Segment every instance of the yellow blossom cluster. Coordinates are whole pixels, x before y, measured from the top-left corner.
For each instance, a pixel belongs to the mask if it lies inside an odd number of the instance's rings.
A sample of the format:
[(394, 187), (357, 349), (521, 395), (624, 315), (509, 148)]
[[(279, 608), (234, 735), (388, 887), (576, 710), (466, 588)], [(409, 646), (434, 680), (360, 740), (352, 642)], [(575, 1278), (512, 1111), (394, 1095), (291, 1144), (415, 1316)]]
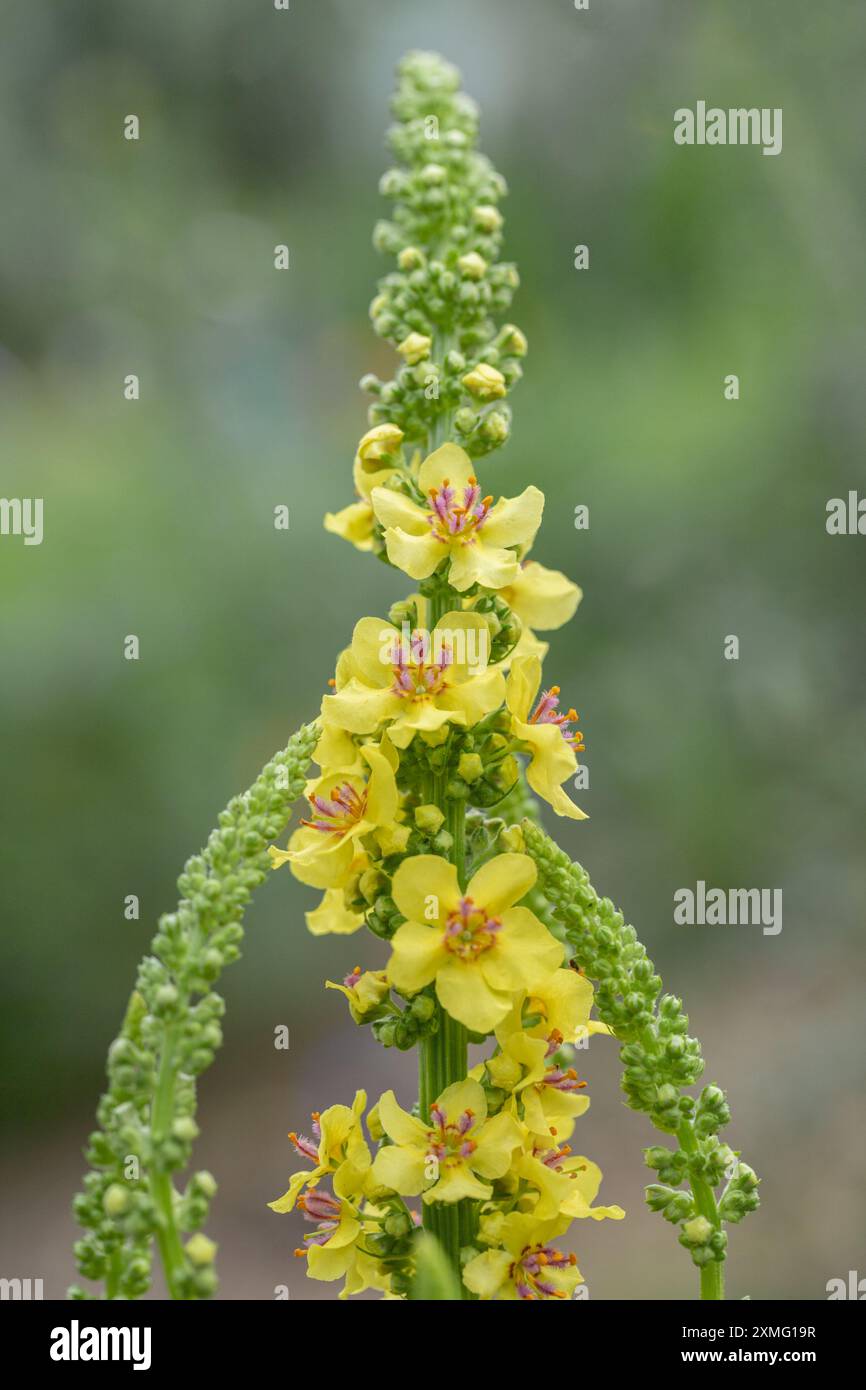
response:
[[(387, 619), (362, 617), (322, 700), (316, 774), (306, 788), (309, 809), (284, 849), (271, 847), (272, 861), (324, 895), (306, 917), (311, 933), (351, 934), (367, 924), (387, 950), (379, 970), (352, 970), (342, 983), (328, 983), (345, 996), (355, 1024), (372, 1024), (380, 1041), (412, 1045), (441, 1062), (444, 1034), (459, 1038), (456, 1076), (452, 1054), (434, 1073), (440, 1085), (409, 1112), (386, 1090), (363, 1123), (366, 1095), (313, 1116), (311, 1137), (289, 1136), (309, 1166), (294, 1174), (274, 1211), (300, 1210), (315, 1228), (302, 1247), (313, 1279), (345, 1279), (344, 1295), (374, 1287), (388, 1297), (404, 1297), (411, 1284), (414, 1234), (421, 1223), (441, 1235), (458, 1207), (461, 1296), (488, 1299), (569, 1298), (582, 1279), (574, 1257), (557, 1244), (575, 1218), (622, 1217), (619, 1207), (593, 1206), (602, 1176), (595, 1163), (573, 1152), (569, 1140), (589, 1101), (574, 1064), (575, 1050), (605, 1026), (592, 1020), (593, 990), (533, 905), (537, 869), (513, 832), (489, 815), (524, 781), (561, 817), (584, 818), (567, 793), (582, 745), (574, 710), (560, 711), (558, 687), (542, 688), (544, 645), (534, 634), (568, 622), (582, 596), (576, 584), (528, 557), (542, 517), (544, 496), (534, 485), (513, 499), (485, 495), (470, 457), (455, 442), (407, 459), (399, 427), (380, 423), (361, 438), (352, 468), (358, 499), (324, 524), (362, 550), (375, 550), (421, 587)], [(488, 1057), (469, 1069), (465, 1040), (488, 1041)], [(473, 814), (480, 829), (470, 848), (465, 825)]]

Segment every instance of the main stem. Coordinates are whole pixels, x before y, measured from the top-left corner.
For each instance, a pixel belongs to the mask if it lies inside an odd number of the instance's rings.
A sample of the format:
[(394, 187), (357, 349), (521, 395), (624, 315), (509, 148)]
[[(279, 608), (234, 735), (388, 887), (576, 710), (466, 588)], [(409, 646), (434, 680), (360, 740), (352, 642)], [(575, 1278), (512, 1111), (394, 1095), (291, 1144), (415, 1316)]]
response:
[[(447, 1086), (466, 1079), (468, 1067), (467, 1030), (436, 1002), (436, 1014), (437, 1030), (421, 1041), (419, 1048), (419, 1106), (421, 1118), (426, 1122), (432, 1104)], [(469, 1237), (471, 1218), (470, 1203), (464, 1201), (457, 1203), (432, 1202), (423, 1204), (423, 1226), (436, 1236), (454, 1272), (462, 1297), (469, 1297), (463, 1286), (460, 1268), (460, 1249)], [(462, 799), (447, 797), (447, 770), (430, 776), (427, 791), (428, 803), (437, 805), (446, 817), (446, 825), (452, 837), (451, 858), (456, 867), (461, 888), (465, 887), (465, 804)], [(448, 594), (438, 591), (428, 597), (428, 622), (431, 632), (449, 605)]]

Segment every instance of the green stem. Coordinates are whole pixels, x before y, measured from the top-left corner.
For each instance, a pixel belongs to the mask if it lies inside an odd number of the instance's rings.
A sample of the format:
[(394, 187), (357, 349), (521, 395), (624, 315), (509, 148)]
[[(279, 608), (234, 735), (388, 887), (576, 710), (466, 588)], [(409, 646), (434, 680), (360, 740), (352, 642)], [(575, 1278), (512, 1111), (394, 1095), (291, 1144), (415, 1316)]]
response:
[[(466, 1078), (468, 1067), (467, 1030), (436, 1003), (437, 1031), (421, 1041), (419, 1049), (419, 1109), (422, 1120), (426, 1122), (432, 1104), (447, 1087)], [(464, 1298), (469, 1296), (462, 1283), (460, 1268), (460, 1249), (472, 1225), (471, 1203), (430, 1203), (423, 1206), (423, 1226), (435, 1235), (453, 1269)], [(438, 806), (446, 814), (446, 823), (452, 838), (452, 861), (456, 867), (461, 887), (465, 887), (465, 803), (460, 799), (448, 798), (446, 793), (447, 771), (430, 777), (426, 794), (429, 802)], [(430, 594), (430, 629), (447, 608), (448, 595), (439, 590)]]
[(118, 1249), (113, 1251), (110, 1257), (106, 1278), (106, 1287), (105, 1294), (106, 1300), (110, 1301), (118, 1296), (120, 1284), (121, 1266), (121, 1253)]
[(161, 1055), (152, 1113), (151, 1131), (155, 1154), (150, 1179), (150, 1189), (158, 1219), (156, 1237), (168, 1291), (172, 1299), (184, 1298), (182, 1288), (185, 1259), (175, 1218), (173, 1181), (170, 1173), (159, 1168), (158, 1147), (168, 1136), (173, 1114), (176, 1079), (176, 1068), (174, 1059), (176, 1036), (173, 1030), (168, 1030)]
[[(721, 1221), (713, 1190), (705, 1180), (692, 1176), (690, 1182), (697, 1210), (717, 1230), (721, 1230)], [(720, 1261), (715, 1260), (700, 1268), (701, 1300), (724, 1301), (724, 1264)], [(677, 1134), (681, 1147), (686, 1154), (695, 1154), (698, 1150), (697, 1141), (692, 1124), (686, 1120), (680, 1127)]]

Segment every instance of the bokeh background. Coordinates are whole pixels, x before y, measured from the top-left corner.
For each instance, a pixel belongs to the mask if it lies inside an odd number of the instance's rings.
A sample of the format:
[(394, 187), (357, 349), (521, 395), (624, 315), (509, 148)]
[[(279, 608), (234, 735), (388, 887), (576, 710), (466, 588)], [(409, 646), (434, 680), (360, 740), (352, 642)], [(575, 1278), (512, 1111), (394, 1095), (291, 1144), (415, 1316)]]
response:
[[(293, 0), (287, 14), (263, 0), (6, 0), (0, 67), (0, 429), (3, 495), (45, 498), (45, 543), (0, 539), (0, 649), (3, 1127), (0, 1197), (3, 1276), (44, 1277), (46, 1296), (61, 1297), (74, 1274), (70, 1209), (110, 1042), (157, 915), (175, 902), (174, 878), (228, 799), (313, 711), (355, 619), (405, 592), (401, 578), (321, 532), (320, 515), (349, 501), (352, 447), (366, 425), (358, 377), (392, 370), (391, 351), (372, 336), (365, 312), (383, 265), (370, 247), (394, 62), (407, 47), (437, 47), (458, 64), (483, 108), (483, 145), (510, 182), (507, 252), (522, 269), (513, 316), (531, 341), (525, 380), (513, 395), (515, 433), (489, 481), (497, 493), (539, 483), (549, 499), (537, 557), (574, 575), (586, 592), (574, 624), (554, 636), (548, 670), (579, 707), (589, 752), (588, 823), (556, 825), (560, 839), (637, 926), (669, 988), (683, 995), (713, 1080), (730, 1090), (733, 1142), (764, 1177), (762, 1211), (731, 1234), (730, 1296), (824, 1298), (828, 1278), (866, 1271), (863, 1107), (864, 539), (825, 534), (826, 499), (866, 487), (863, 464), (864, 340), (862, 6), (741, 0), (597, 0), (582, 14), (567, 0)], [(380, 1050), (321, 982), (382, 958), (378, 942), (307, 937), (302, 914), (315, 898), (283, 872), (265, 886), (250, 912), (244, 959), (225, 975), (226, 1047), (202, 1085), (198, 1158), (222, 1183), (209, 1231), (221, 1242), (221, 1297), (262, 1299), (287, 1280), (295, 1298), (332, 1297), (292, 1260), (297, 1224), (266, 1210), (293, 1165), (285, 1131), (361, 1085), (413, 1097), (413, 1058)], [(594, 1101), (578, 1141), (606, 1170), (603, 1198), (628, 1208), (625, 1223), (585, 1223), (576, 1243), (593, 1298), (693, 1297), (696, 1277), (673, 1232), (642, 1206), (647, 1122), (621, 1105), (615, 1047), (598, 1038), (583, 1061)], [(784, 153), (674, 146), (673, 110), (702, 98), (710, 104), (784, 108)], [(673, 891), (696, 883), (784, 890), (784, 931), (673, 925)], [(140, 374), (141, 401), (123, 401), (123, 376)], [(140, 142), (121, 138), (125, 114), (141, 117)], [(291, 531), (273, 530), (276, 504), (291, 506)], [(291, 270), (273, 270), (275, 244), (290, 245)], [(741, 400), (723, 399), (726, 374), (740, 374)], [(274, 1051), (275, 1025), (290, 1026), (290, 1052)], [(590, 245), (590, 270), (573, 269), (575, 244)], [(123, 919), (128, 893), (141, 897), (141, 921)], [(573, 529), (574, 506), (590, 506), (590, 530)], [(740, 637), (740, 661), (722, 659), (727, 634)], [(137, 664), (121, 654), (127, 633), (142, 643)]]

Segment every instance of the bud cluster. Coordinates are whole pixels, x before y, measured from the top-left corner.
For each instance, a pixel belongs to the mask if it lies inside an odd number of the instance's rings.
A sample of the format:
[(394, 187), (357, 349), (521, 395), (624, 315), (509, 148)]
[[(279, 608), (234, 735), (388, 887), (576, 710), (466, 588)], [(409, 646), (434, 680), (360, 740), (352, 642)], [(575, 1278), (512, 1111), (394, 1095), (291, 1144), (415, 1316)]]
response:
[[(269, 872), (268, 845), (284, 828), (292, 805), (301, 793), (318, 733), (315, 724), (303, 727), (266, 766), (248, 792), (231, 800), (202, 853), (188, 861), (177, 883), (182, 897), (175, 912), (162, 916), (150, 953), (142, 962), (121, 1029), (108, 1054), (108, 1087), (97, 1108), (98, 1129), (91, 1135), (86, 1156), (91, 1169), (73, 1206), (76, 1219), (86, 1232), (75, 1248), (80, 1275), (89, 1280), (105, 1280), (107, 1297), (139, 1298), (150, 1285), (152, 1239), (159, 1242), (174, 1297), (207, 1297), (216, 1288), (213, 1242), (198, 1233), (182, 1248), (179, 1233), (196, 1233), (204, 1223), (217, 1183), (207, 1171), (193, 1174), (182, 1194), (176, 1191), (170, 1176), (187, 1165), (198, 1130), (195, 1119), (195, 1077), (209, 1066), (221, 1041), (222, 1000), (211, 988), (225, 965), (238, 958), (242, 915), (252, 893)], [(79, 1287), (71, 1296), (88, 1297)]]
[[(608, 899), (599, 899), (584, 869), (569, 859), (529, 817), (521, 825), (526, 848), (538, 866), (540, 884), (574, 951), (574, 964), (596, 984), (596, 1011), (621, 1043), (622, 1087), (631, 1108), (645, 1112), (657, 1129), (677, 1137), (680, 1147), (653, 1146), (644, 1151), (647, 1165), (660, 1179), (646, 1189), (647, 1205), (681, 1228), (679, 1239), (699, 1268), (724, 1261), (727, 1241), (722, 1222), (737, 1222), (759, 1205), (757, 1176), (718, 1135), (731, 1118), (725, 1095), (716, 1085), (705, 1085), (697, 1099), (687, 1093), (704, 1071), (699, 1041), (688, 1035), (688, 1018), (678, 997), (661, 993), (662, 983), (635, 932)], [(688, 1181), (691, 1191), (679, 1185)]]
[(497, 205), (507, 192), (505, 181), (476, 147), (479, 120), (475, 103), (459, 89), (459, 71), (436, 54), (412, 52), (401, 63), (393, 110), (398, 122), (388, 136), (398, 164), (383, 175), (379, 190), (394, 203), (391, 219), (379, 221), (373, 234), (376, 250), (396, 257), (396, 268), (381, 280), (369, 313), (376, 333), (393, 344), (404, 361), (393, 380), (384, 382), (369, 374), (360, 385), (375, 398), (369, 414), (371, 424), (387, 422), (400, 426), (410, 444), (454, 437), (473, 458), (483, 456), (507, 441), (512, 420), (505, 396), (520, 377), (528, 343), (512, 323), (497, 327), (496, 319), (507, 311), (519, 282), (515, 265), (500, 260), (503, 219)]

